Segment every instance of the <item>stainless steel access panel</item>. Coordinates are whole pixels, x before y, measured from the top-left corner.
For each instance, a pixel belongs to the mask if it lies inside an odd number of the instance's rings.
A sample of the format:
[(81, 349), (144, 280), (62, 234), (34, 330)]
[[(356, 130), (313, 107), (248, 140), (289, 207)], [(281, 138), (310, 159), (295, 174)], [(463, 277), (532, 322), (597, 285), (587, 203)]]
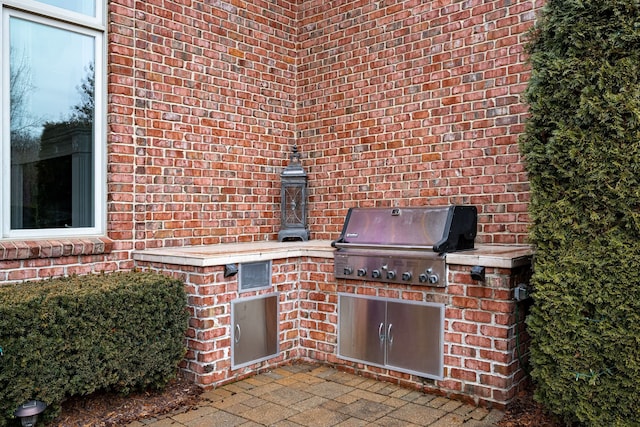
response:
[(269, 294), (237, 299), (231, 302), (232, 310), (231, 316), (232, 326), (232, 349), (231, 353), (233, 370), (277, 356), (279, 352), (279, 293)]
[(365, 297), (348, 294), (339, 294), (339, 307), (338, 356), (345, 359), (361, 362), (434, 379), (443, 379), (444, 347), (444, 305), (440, 304), (405, 301), (373, 297)]

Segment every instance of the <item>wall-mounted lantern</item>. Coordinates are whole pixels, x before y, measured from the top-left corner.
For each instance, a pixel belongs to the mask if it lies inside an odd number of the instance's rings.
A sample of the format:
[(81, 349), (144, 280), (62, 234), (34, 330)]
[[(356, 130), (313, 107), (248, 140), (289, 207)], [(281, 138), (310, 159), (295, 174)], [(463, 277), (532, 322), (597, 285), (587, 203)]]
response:
[(36, 424), (38, 416), (41, 413), (45, 410), (47, 406), (44, 402), (36, 400), (31, 400), (19, 406), (17, 410), (14, 413), (15, 416), (19, 418), (23, 427), (32, 427)]
[(307, 241), (309, 238), (309, 232), (307, 228), (307, 174), (303, 169), (300, 160), (300, 155), (297, 146), (293, 146), (289, 164), (281, 174), (281, 229), (278, 235), (278, 241), (291, 240), (298, 240)]

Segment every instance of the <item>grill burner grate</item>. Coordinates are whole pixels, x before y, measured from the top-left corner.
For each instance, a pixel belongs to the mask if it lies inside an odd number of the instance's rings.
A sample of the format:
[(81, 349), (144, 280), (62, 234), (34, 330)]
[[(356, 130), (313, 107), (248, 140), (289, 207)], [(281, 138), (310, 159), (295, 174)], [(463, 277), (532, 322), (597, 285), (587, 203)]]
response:
[(473, 249), (477, 226), (477, 209), (473, 206), (465, 206), (454, 205), (443, 207), (401, 208), (352, 208), (348, 211), (341, 235), (332, 245), (338, 249), (335, 254), (335, 278), (372, 280), (383, 282), (445, 286), (445, 253), (462, 250)]

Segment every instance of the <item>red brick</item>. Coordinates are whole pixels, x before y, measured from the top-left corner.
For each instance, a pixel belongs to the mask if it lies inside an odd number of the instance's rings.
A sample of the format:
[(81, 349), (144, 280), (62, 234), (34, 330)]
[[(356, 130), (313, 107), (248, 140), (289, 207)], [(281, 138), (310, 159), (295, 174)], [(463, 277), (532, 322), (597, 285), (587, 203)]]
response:
[(475, 335), (470, 335), (465, 337), (465, 341), (464, 342), (469, 345), (476, 347), (491, 348), (492, 346), (492, 340), (491, 338), (483, 337)]
[(509, 328), (505, 328), (486, 325), (481, 325), (480, 330), (481, 334), (487, 337), (498, 338), (508, 338), (512, 335)]
[(469, 357), (476, 357), (477, 351), (473, 348), (462, 346), (452, 345), (450, 351), (452, 355), (457, 355)]
[(464, 319), (470, 321), (481, 323), (491, 323), (493, 315), (489, 312), (476, 310), (464, 310)]
[(474, 309), (481, 308), (481, 303), (478, 299), (465, 297), (453, 296), (451, 299), (452, 305), (456, 307), (469, 308)]
[(493, 375), (485, 374), (480, 374), (480, 383), (482, 384), (504, 389), (507, 387), (509, 382), (507, 378)]
[(488, 300), (482, 300), (480, 303), (480, 308), (488, 311), (502, 313), (510, 313), (514, 311), (515, 303), (513, 302), (508, 302)]
[(484, 350), (480, 349), (479, 355), (481, 358), (497, 362), (504, 363), (508, 363), (512, 361), (512, 357), (508, 353), (496, 351)]
[(477, 380), (477, 375), (475, 371), (473, 371), (462, 369), (456, 368), (452, 368), (450, 371), (451, 378), (458, 379), (465, 381), (476, 382)]
[(493, 289), (487, 287), (481, 286), (468, 286), (467, 288), (466, 295), (470, 297), (481, 298), (491, 298), (493, 294)]
[[(466, 359), (464, 363), (464, 367), (476, 371), (490, 372), (491, 370), (491, 365), (490, 363), (474, 359)], [(485, 375), (481, 375), (481, 381), (484, 376)], [(495, 385), (493, 384), (487, 384), (490, 385)]]
[(476, 334), (478, 331), (478, 325), (474, 323), (454, 321), (451, 326), (452, 331), (467, 333), (468, 334)]

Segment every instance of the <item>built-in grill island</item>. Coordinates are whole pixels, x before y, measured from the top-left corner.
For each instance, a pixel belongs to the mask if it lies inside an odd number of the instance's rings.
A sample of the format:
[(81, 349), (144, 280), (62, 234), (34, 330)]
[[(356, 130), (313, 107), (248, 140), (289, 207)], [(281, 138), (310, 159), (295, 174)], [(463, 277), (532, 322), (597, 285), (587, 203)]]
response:
[[(301, 360), (329, 364), (363, 376), (392, 382), (416, 389), (498, 407), (507, 405), (527, 382), (522, 363), (526, 363), (529, 338), (526, 333), (525, 323), (528, 301), (517, 297), (514, 291), (528, 283), (531, 270), (532, 248), (527, 245), (499, 242), (500, 236), (485, 235), (481, 245), (476, 237), (476, 208), (469, 206), (444, 206), (440, 207), (353, 208), (348, 213), (338, 240), (272, 241), (186, 247), (153, 248), (135, 252), (136, 267), (184, 277), (192, 316), (187, 340), (189, 348), (183, 370), (185, 375), (204, 387), (215, 387), (256, 372)], [(243, 325), (239, 310), (255, 311), (254, 301), (267, 311), (250, 319), (249, 324), (268, 338), (264, 343), (277, 343), (258, 354), (238, 361), (243, 341), (252, 340), (250, 328)], [(265, 274), (273, 281), (263, 287), (245, 286), (240, 278), (248, 263), (266, 263)], [(238, 266), (242, 267), (240, 274), (226, 274)]]
[(381, 282), (417, 285), (446, 286), (445, 253), (473, 249), (477, 230), (477, 210), (475, 206), (452, 205), (440, 207), (372, 208), (350, 208), (347, 214), (340, 237), (331, 244), (338, 249), (334, 255), (334, 270), (336, 278), (369, 280)]

